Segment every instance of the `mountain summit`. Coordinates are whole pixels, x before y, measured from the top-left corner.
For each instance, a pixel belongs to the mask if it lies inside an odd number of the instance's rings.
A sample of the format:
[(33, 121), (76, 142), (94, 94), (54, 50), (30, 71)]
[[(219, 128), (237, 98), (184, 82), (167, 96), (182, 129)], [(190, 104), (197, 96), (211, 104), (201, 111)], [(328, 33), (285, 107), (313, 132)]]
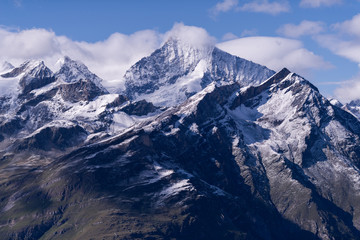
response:
[(266, 79), (275, 73), (265, 67), (246, 60), (231, 55), (212, 46), (205, 46), (201, 48), (197, 48), (177, 39), (170, 39), (159, 49), (154, 52), (149, 56), (142, 59), (130, 68), (125, 75), (125, 83), (126, 89), (125, 94), (131, 99), (145, 99), (152, 102), (156, 105), (163, 106), (173, 106), (182, 102), (192, 95), (200, 91), (212, 82), (216, 82), (221, 85), (237, 82), (243, 85), (259, 84)]
[(108, 92), (107, 91), (101, 84), (102, 80), (98, 76), (91, 72), (89, 70), (84, 64), (78, 61), (75, 61), (66, 56), (58, 60), (58, 64), (60, 64), (60, 68), (59, 70), (55, 75), (56, 78), (68, 83), (74, 83), (79, 81), (80, 80), (89, 80), (92, 82), (100, 89), (104, 92)]

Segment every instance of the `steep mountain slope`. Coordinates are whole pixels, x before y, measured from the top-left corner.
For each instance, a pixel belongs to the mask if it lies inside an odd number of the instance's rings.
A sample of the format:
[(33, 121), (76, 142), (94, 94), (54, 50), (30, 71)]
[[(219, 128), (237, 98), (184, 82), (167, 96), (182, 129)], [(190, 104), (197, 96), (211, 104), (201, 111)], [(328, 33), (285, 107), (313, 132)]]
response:
[[(0, 98), (0, 134), (8, 140), (6, 144), (19, 145), (18, 148), (49, 148), (38, 142), (50, 141), (49, 146), (56, 148), (71, 147), (87, 140), (86, 136), (99, 133), (108, 134), (130, 126), (136, 122), (139, 116), (133, 117), (124, 112), (136, 103), (130, 103), (126, 97), (116, 94), (109, 94), (101, 84), (101, 79), (89, 71), (85, 65), (66, 57), (61, 60), (61, 67), (55, 74), (41, 61), (29, 61), (1, 75), (0, 81), (10, 81), (13, 86), (11, 90)], [(143, 114), (139, 110), (137, 115), (145, 115), (157, 109), (151, 109)], [(54, 135), (50, 138), (46, 138), (46, 134)], [(69, 139), (58, 141), (59, 137)], [(122, 107), (127, 108), (123, 112)]]
[(181, 103), (194, 94), (200, 91), (212, 82), (227, 84), (235, 82), (239, 82), (241, 85), (258, 84), (274, 74), (272, 70), (244, 59), (238, 58), (211, 46), (205, 45), (200, 47), (196, 47), (173, 37), (165, 43), (161, 48), (157, 50), (148, 57), (143, 58), (129, 69), (125, 75), (125, 83), (126, 89), (125, 94), (131, 99), (143, 99), (150, 101), (159, 106), (174, 106)]
[(359, 119), (360, 119), (360, 100), (354, 100), (342, 106), (343, 109), (350, 112), (351, 113), (356, 117)]
[(0, 173), (3, 177), (0, 183), (1, 198), (0, 234), (10, 239), (38, 238), (51, 239), (108, 239), (320, 239), (356, 239), (360, 238), (359, 213), (360, 123), (355, 117), (326, 100), (312, 84), (295, 74), (284, 69), (259, 85), (242, 87), (238, 82), (226, 85), (214, 82), (178, 106), (136, 124), (113, 137), (102, 138), (91, 144), (61, 153), (36, 154), (26, 150), (1, 153)]

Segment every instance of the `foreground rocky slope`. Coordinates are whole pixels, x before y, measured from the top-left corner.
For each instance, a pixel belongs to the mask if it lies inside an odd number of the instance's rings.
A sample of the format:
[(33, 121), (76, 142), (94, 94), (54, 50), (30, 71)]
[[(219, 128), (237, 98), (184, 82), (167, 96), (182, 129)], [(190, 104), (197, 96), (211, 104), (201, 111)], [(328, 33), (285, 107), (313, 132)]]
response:
[[(158, 108), (170, 99), (165, 95), (162, 101), (160, 92), (171, 87), (185, 86), (188, 91), (194, 78), (191, 74), (204, 58), (200, 50), (172, 47), (173, 41), (135, 65), (127, 73), (127, 96), (107, 93), (96, 76), (83, 65), (65, 57), (61, 70), (54, 74), (42, 63), (26, 63), (18, 68), (10, 68), (3, 78), (18, 78), (19, 88), (17, 94), (3, 97), (1, 108), (2, 114), (0, 151), (0, 235), (7, 239), (360, 239), (360, 195), (360, 122), (356, 117), (325, 99), (311, 83), (286, 69), (266, 78), (272, 72), (264, 67), (210, 48), (211, 63), (196, 81), (203, 84), (193, 92), (171, 102), (171, 108)], [(145, 96), (157, 96), (154, 104), (146, 101), (127, 101)]]

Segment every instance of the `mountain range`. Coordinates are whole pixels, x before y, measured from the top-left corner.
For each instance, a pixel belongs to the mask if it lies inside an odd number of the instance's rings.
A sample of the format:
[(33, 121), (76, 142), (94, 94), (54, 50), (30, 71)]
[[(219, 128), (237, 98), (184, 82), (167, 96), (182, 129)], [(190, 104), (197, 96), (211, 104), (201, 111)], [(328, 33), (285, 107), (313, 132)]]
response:
[(60, 68), (55, 74), (41, 61), (28, 61), (16, 67), (6, 62), (0, 66), (0, 81), (9, 85), (0, 97), (0, 233), (3, 239), (249, 239), (360, 239), (360, 105), (358, 100), (344, 105), (337, 101), (325, 98), (312, 83), (285, 68), (276, 73), (266, 67), (232, 55), (212, 46), (195, 47), (178, 39), (169, 39), (163, 46), (133, 65), (124, 75), (125, 89), (120, 89), (115, 93), (109, 93), (101, 84), (102, 80), (81, 63), (66, 57), (59, 60)]

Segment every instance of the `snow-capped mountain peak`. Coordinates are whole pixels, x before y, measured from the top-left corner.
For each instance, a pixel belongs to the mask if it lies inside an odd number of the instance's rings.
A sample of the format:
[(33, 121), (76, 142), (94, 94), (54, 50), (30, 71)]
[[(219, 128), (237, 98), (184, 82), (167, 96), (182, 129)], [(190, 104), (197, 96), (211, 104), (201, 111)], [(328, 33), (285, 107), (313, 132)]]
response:
[(150, 101), (159, 106), (174, 106), (184, 101), (189, 97), (203, 89), (212, 82), (217, 82), (223, 84), (230, 84), (236, 82), (245, 85), (259, 84), (275, 73), (275, 72), (265, 67), (247, 60), (226, 53), (210, 44), (196, 44), (192, 45), (191, 42), (180, 40), (176, 38), (170, 38), (161, 48), (155, 51), (149, 56), (142, 59), (130, 68), (124, 76), (125, 80), (126, 94), (130, 99), (137, 100), (143, 99)]
[(14, 67), (12, 64), (6, 61), (5, 61), (1, 63), (0, 64), (0, 73), (5, 73), (13, 69)]
[(91, 81), (98, 87), (102, 90), (107, 92), (103, 86), (101, 84), (102, 79), (100, 78), (89, 70), (88, 67), (81, 62), (73, 60), (67, 56), (65, 56), (57, 61), (60, 66), (60, 69), (55, 74), (56, 79), (59, 80), (63, 81), (67, 83), (74, 83), (79, 81), (80, 80), (89, 80)]
[(190, 42), (185, 41), (178, 38), (172, 37), (166, 42), (165, 43), (162, 48), (165, 51), (169, 54), (169, 59), (171, 62), (178, 58), (184, 61), (184, 65), (188, 64), (192, 64), (197, 62), (202, 59), (206, 58), (210, 58), (212, 50), (215, 49), (213, 45), (204, 44), (200, 45), (200, 44), (195, 45)]
[[(35, 60), (30, 60), (25, 62), (18, 67), (13, 69), (6, 73), (0, 76), (5, 79), (9, 79), (13, 82), (19, 83), (21, 91), (25, 94), (33, 90), (44, 86), (54, 81), (53, 72), (45, 65), (43, 61)], [(15, 79), (17, 81), (12, 81), (11, 79)]]
[(7, 78), (20, 76), (22, 73), (22, 78), (26, 78), (28, 79), (32, 78), (45, 77), (49, 77), (52, 75), (52, 71), (48, 68), (46, 66), (43, 61), (37, 60), (28, 60), (16, 68), (13, 68), (12, 71), (2, 75), (2, 77)]
[(45, 65), (43, 61), (35, 60), (31, 60), (26, 62), (22, 65), (24, 69), (25, 76), (32, 77), (51, 77), (53, 74), (51, 70)]

